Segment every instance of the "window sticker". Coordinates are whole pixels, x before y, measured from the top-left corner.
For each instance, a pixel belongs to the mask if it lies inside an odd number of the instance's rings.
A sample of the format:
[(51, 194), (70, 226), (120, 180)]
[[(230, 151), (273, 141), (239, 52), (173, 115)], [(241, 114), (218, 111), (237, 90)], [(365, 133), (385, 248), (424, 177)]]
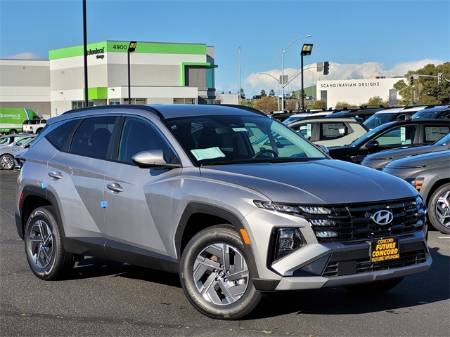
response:
[(400, 134), (401, 139), (401, 143), (405, 143), (406, 139), (406, 129), (405, 127), (401, 127), (400, 130), (401, 136)]
[(191, 152), (198, 161), (208, 159), (221, 158), (225, 157), (225, 154), (221, 151), (219, 147), (209, 147), (211, 148), (198, 149), (194, 149), (190, 150)]
[(242, 127), (235, 127), (237, 128), (232, 128), (233, 131), (238, 132), (247, 132), (248, 130), (246, 128)]

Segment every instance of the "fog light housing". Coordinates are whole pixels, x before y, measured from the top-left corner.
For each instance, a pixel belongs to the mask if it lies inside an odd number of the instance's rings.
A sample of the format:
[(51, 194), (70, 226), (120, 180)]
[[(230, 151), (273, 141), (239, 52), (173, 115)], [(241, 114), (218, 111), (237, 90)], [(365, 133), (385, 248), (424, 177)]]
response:
[(299, 228), (277, 228), (273, 236), (274, 240), (273, 247), (273, 256), (272, 261), (278, 260), (290, 254), (303, 246), (304, 242), (300, 232)]

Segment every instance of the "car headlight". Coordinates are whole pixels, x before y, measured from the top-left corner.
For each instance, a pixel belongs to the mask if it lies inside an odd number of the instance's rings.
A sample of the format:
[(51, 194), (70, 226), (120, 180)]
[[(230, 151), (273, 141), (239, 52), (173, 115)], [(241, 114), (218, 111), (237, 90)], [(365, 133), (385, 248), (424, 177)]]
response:
[(254, 203), (257, 207), (262, 208), (267, 210), (283, 212), (283, 213), (296, 214), (319, 215), (329, 214), (332, 212), (329, 208), (317, 206), (311, 206), (293, 205), (289, 204), (277, 203), (266, 201), (254, 200)]

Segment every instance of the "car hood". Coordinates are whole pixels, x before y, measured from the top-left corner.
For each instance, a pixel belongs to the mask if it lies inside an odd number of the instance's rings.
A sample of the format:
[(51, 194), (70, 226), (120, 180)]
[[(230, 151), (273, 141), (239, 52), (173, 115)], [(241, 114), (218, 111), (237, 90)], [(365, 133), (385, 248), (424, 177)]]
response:
[(450, 158), (450, 151), (446, 149), (446, 151), (427, 153), (396, 160), (388, 164), (387, 168), (391, 169), (406, 168), (425, 168), (432, 169), (430, 168), (448, 167)]
[(400, 158), (422, 154), (427, 153), (442, 151), (450, 149), (450, 144), (446, 145), (429, 145), (412, 147), (396, 148), (398, 149), (388, 150), (382, 151), (372, 155), (367, 156), (365, 160), (372, 160), (393, 159)]
[(282, 202), (312, 204), (329, 204), (356, 203), (396, 199), (415, 196), (416, 192), (411, 186), (400, 179), (393, 176), (358, 165), (336, 160), (324, 159), (298, 163), (265, 163), (210, 166), (201, 168), (201, 175), (206, 178), (237, 185), (252, 189), (264, 195), (272, 201)]

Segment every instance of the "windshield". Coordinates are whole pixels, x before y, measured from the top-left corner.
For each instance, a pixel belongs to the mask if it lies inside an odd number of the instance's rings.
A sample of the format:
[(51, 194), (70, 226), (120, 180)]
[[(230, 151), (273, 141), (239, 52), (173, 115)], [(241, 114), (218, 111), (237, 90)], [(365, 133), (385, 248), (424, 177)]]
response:
[(394, 120), (397, 114), (393, 113), (375, 113), (363, 123), (365, 127), (371, 130), (381, 125)]
[[(386, 125), (381, 125), (369, 131), (358, 138), (351, 143), (350, 146), (359, 146), (359, 145), (364, 143), (370, 139), (371, 139), (373, 135), (384, 129), (388, 129)], [(389, 123), (392, 124), (394, 123)]]
[(34, 138), (35, 137), (28, 137), (24, 138), (19, 139), (21, 140), (16, 141), (15, 145), (20, 146), (24, 146), (30, 143)]
[(291, 130), (273, 119), (254, 114), (242, 116), (204, 116), (184, 118), (176, 118), (167, 120), (168, 127), (194, 163), (201, 165), (220, 165), (238, 163), (265, 162), (285, 162), (327, 158), (321, 151)]
[(450, 141), (450, 133), (448, 134), (437, 141), (436, 141), (434, 145), (438, 145), (440, 146), (448, 144)]

